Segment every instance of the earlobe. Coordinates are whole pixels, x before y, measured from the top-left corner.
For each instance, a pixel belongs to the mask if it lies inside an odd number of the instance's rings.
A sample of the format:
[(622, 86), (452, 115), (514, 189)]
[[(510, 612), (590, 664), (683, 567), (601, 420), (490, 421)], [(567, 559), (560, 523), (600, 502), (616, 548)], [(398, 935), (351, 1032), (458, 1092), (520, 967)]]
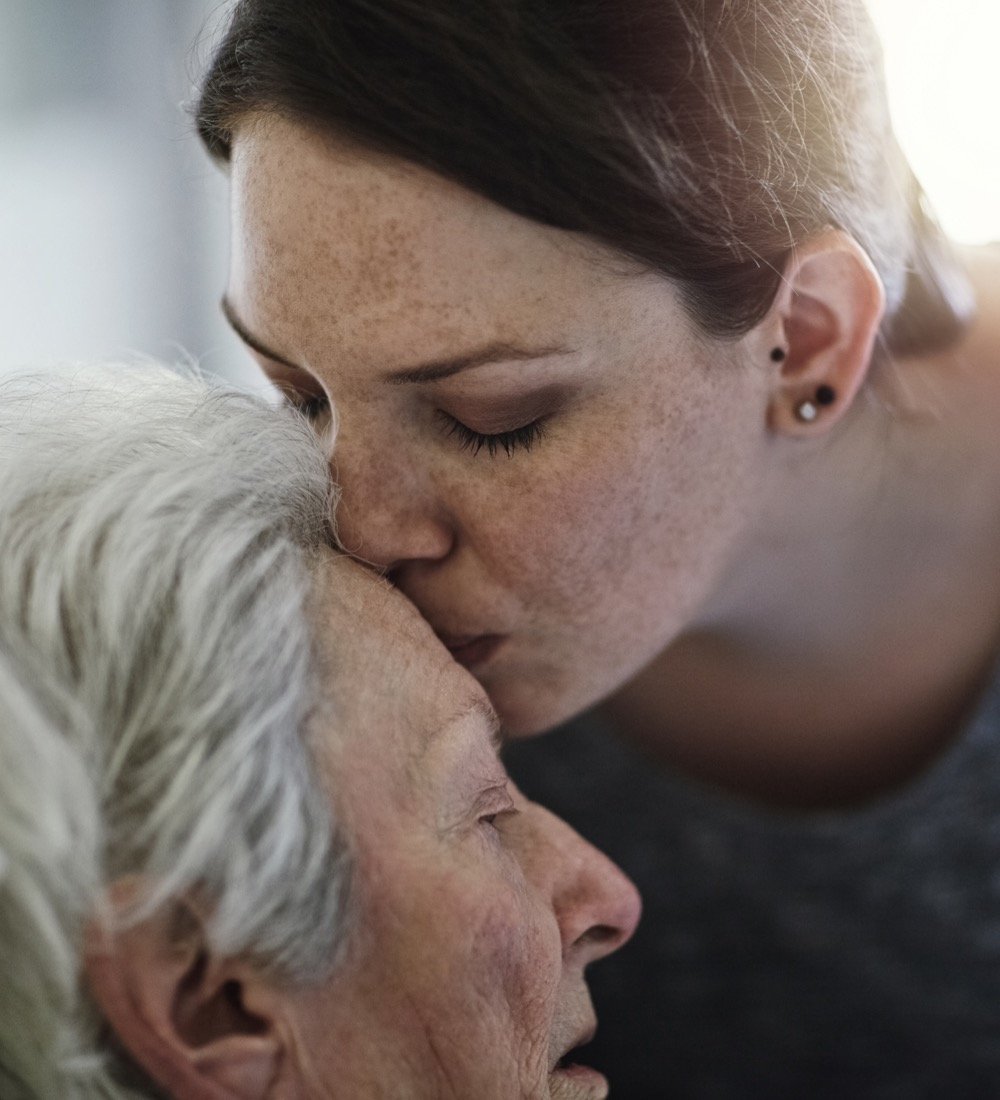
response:
[(170, 1094), (196, 1100), (264, 1100), (278, 1072), (283, 1049), (274, 1021), (246, 1009), (246, 979), (227, 960), (216, 960), (206, 948), (202, 921), (186, 903), (176, 903), (186, 909), (183, 915), (184, 937), (177, 939), (178, 913), (159, 913), (135, 925), (112, 931), (94, 921), (88, 929), (84, 957), (85, 977), (93, 998), (121, 1044), (138, 1066)]
[(769, 414), (771, 431), (800, 438), (823, 434), (848, 412), (865, 381), (885, 307), (885, 289), (868, 256), (848, 234), (833, 229), (812, 237), (797, 248), (787, 264), (783, 285), (761, 329), (761, 341), (771, 348), (771, 360), (776, 364)]

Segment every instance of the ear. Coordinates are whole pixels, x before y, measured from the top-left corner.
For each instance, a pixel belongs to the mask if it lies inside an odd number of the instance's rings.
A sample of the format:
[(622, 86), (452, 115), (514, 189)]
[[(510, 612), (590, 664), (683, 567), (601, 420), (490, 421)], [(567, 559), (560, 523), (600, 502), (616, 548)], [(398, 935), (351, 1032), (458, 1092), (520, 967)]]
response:
[[(206, 943), (204, 917), (194, 902), (178, 901), (167, 910), (119, 930), (111, 930), (107, 918), (88, 925), (84, 957), (85, 975), (94, 1000), (124, 1049), (145, 1073), (174, 1096), (192, 1100), (262, 1100), (268, 1093), (281, 1065), (282, 1046), (276, 1021), (247, 1006), (252, 1003), (271, 1004), (271, 997), (256, 997), (257, 987), (264, 984), (247, 966), (214, 957)], [(136, 900), (139, 888), (135, 880), (120, 880), (109, 890), (110, 911), (120, 913)]]
[[(885, 306), (884, 286), (869, 257), (850, 235), (833, 229), (817, 234), (796, 247), (787, 264), (783, 284), (764, 323), (759, 328), (760, 342), (759, 355), (770, 356), (772, 348), (780, 348), (784, 358), (776, 356), (774, 385), (769, 410), (770, 428), (780, 434), (802, 437), (823, 434), (850, 409), (865, 379)], [(817, 416), (805, 421), (799, 413), (803, 402), (812, 402)]]

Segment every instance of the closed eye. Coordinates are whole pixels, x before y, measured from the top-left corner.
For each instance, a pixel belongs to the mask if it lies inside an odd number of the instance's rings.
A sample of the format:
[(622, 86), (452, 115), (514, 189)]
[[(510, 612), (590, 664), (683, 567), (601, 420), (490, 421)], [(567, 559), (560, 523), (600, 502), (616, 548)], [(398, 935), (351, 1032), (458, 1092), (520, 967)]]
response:
[(503, 820), (517, 816), (520, 812), (511, 795), (509, 781), (505, 781), (481, 792), (477, 800), (481, 808), (476, 817), (477, 824), (482, 825), (495, 832), (500, 833), (499, 825)]
[(316, 420), (330, 411), (329, 400), (323, 392), (306, 393), (288, 385), (277, 384), (284, 402), (310, 420)]
[(319, 397), (313, 396), (306, 399), (296, 404), (297, 410), (308, 419), (313, 420), (317, 419), (329, 410), (329, 401), (324, 397)]
[(493, 811), (478, 818), (478, 823), (486, 828), (498, 836), (502, 835), (502, 830), (501, 826), (503, 821), (515, 818), (520, 815), (520, 810), (514, 807), (510, 807), (499, 810)]
[(448, 414), (439, 410), (439, 415), (442, 419), (445, 434), (456, 439), (461, 450), (468, 451), (475, 455), (485, 448), (492, 459), (502, 450), (510, 458), (516, 450), (530, 451), (543, 435), (546, 418), (541, 417), (515, 429), (496, 433), (479, 433)]

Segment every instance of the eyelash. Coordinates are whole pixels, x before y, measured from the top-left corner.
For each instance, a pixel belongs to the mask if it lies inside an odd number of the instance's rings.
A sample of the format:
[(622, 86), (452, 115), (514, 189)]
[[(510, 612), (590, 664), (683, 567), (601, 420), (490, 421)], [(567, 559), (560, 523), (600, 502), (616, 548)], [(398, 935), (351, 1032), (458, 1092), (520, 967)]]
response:
[[(545, 418), (540, 418), (518, 428), (503, 432), (491, 434), (477, 432), (443, 411), (438, 412), (443, 420), (446, 434), (457, 439), (460, 449), (476, 455), (485, 448), (492, 459), (502, 450), (510, 458), (516, 450), (530, 451), (543, 435)], [(328, 400), (324, 395), (286, 394), (285, 398), (299, 413), (309, 420), (317, 419), (330, 408)]]
[(499, 834), (500, 830), (497, 824), (497, 820), (517, 816), (520, 811), (514, 807), (508, 807), (506, 808), (483, 815), (478, 819), (480, 824), (484, 824), (493, 831)]
[(326, 397), (322, 395), (286, 394), (285, 399), (302, 415), (309, 420), (316, 420), (329, 409), (329, 403)]
[(444, 423), (445, 433), (457, 440), (461, 450), (468, 451), (475, 455), (485, 448), (492, 459), (502, 449), (509, 458), (517, 450), (530, 451), (543, 435), (546, 418), (540, 418), (516, 429), (493, 434), (478, 433), (443, 411), (438, 411)]

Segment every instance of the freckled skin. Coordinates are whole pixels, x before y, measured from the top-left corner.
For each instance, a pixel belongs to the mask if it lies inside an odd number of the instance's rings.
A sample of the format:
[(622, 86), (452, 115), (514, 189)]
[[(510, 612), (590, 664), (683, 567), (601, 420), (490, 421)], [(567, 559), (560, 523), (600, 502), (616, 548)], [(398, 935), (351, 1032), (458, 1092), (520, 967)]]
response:
[[(453, 635), (502, 634), (504, 647), (477, 674), (512, 734), (526, 734), (550, 727), (605, 695), (644, 666), (703, 611), (763, 499), (769, 374), (739, 342), (707, 341), (696, 332), (671, 285), (660, 277), (622, 270), (622, 259), (581, 238), (524, 220), (426, 171), (335, 143), (290, 121), (257, 118), (241, 125), (232, 162), (233, 252), (229, 297), (244, 324), (269, 347), (302, 368), (336, 408), (338, 434), (332, 461), (344, 494), (338, 517), (346, 549), (385, 569), (437, 631)], [(473, 393), (484, 400), (530, 389), (535, 379), (565, 383), (569, 395), (552, 414), (530, 453), (471, 454), (444, 433), (434, 411), (461, 413)], [(488, 365), (422, 389), (387, 385), (386, 372), (457, 353), (487, 340), (572, 349), (571, 354), (519, 364)], [(276, 378), (275, 364), (260, 362)]]
[[(482, 690), (452, 659), (406, 599), (345, 558), (330, 557), (319, 569), (313, 606), (327, 673), (328, 705), (314, 723), (318, 758), (328, 767), (337, 815), (352, 843), (358, 868), (353, 899), (359, 925), (344, 962), (330, 980), (313, 989), (288, 993), (283, 1027), (288, 1057), (275, 1096), (418, 1100), (596, 1100), (604, 1090), (576, 1091), (550, 1070), (593, 1022), (583, 967), (620, 946), (634, 930), (639, 904), (635, 890), (614, 865), (549, 813), (513, 791), (476, 809), (479, 791), (507, 780), (490, 739)], [(502, 805), (518, 809), (490, 824), (479, 819)], [(477, 699), (484, 708), (454, 723)]]

